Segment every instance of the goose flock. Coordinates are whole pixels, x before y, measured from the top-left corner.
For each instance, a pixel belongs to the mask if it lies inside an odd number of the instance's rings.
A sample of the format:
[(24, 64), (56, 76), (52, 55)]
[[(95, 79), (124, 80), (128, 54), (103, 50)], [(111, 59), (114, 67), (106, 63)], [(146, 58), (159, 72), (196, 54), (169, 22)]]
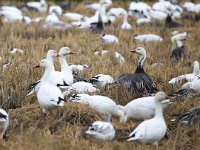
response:
[[(157, 146), (167, 132), (167, 125), (164, 118), (163, 112), (170, 104), (174, 103), (174, 99), (179, 96), (194, 97), (200, 96), (200, 75), (199, 62), (193, 60), (193, 72), (175, 77), (165, 83), (173, 86), (178, 83), (182, 83), (180, 89), (168, 95), (162, 91), (151, 74), (151, 70), (145, 71), (145, 63), (150, 55), (151, 44), (161, 44), (166, 42), (167, 39), (177, 46), (169, 50), (169, 59), (175, 62), (183, 61), (188, 54), (185, 42), (189, 39), (189, 32), (178, 31), (187, 24), (175, 20), (181, 19), (184, 12), (193, 13), (196, 17), (196, 22), (200, 13), (200, 4), (189, 2), (180, 3), (161, 0), (151, 5), (144, 2), (131, 2), (127, 11), (126, 9), (119, 7), (116, 8), (112, 7), (112, 0), (100, 0), (99, 2), (85, 5), (85, 9), (90, 9), (95, 12), (92, 16), (88, 16), (74, 12), (65, 12), (63, 5), (56, 5), (48, 6), (47, 0), (41, 0), (38, 2), (26, 2), (20, 9), (14, 6), (0, 6), (1, 23), (6, 24), (19, 22), (26, 25), (37, 24), (46, 32), (47, 29), (66, 30), (72, 30), (75, 28), (82, 30), (89, 29), (94, 36), (101, 40), (104, 48), (108, 48), (113, 45), (118, 45), (122, 42), (120, 38), (113, 34), (106, 33), (107, 26), (112, 26), (118, 19), (120, 24), (119, 30), (131, 32), (134, 27), (146, 24), (148, 25), (156, 23), (162, 23), (161, 27), (167, 30), (173, 31), (169, 37), (152, 33), (132, 34), (129, 40), (145, 45), (129, 49), (130, 58), (136, 53), (138, 61), (133, 72), (125, 73), (120, 73), (116, 78), (106, 73), (99, 73), (88, 78), (82, 77), (83, 73), (94, 68), (86, 64), (69, 64), (68, 57), (76, 56), (76, 52), (70, 49), (71, 44), (61, 47), (59, 51), (53, 49), (49, 49), (45, 59), (40, 60), (33, 68), (44, 68), (44, 75), (30, 85), (28, 89), (27, 98), (35, 94), (43, 113), (47, 115), (48, 111), (59, 107), (63, 107), (66, 103), (79, 103), (83, 105), (88, 105), (88, 107), (103, 116), (103, 121), (97, 120), (89, 127), (86, 133), (89, 137), (93, 137), (99, 140), (108, 141), (114, 140), (117, 133), (111, 122), (113, 121), (112, 117), (117, 117), (121, 123), (125, 123), (131, 119), (138, 121), (142, 121), (128, 136), (119, 138), (118, 141), (136, 141)], [(113, 98), (100, 94), (102, 90), (107, 90), (112, 91), (113, 86), (120, 87), (124, 87), (130, 94), (138, 94), (141, 96), (130, 100), (126, 105), (122, 105)], [(200, 106), (196, 106), (183, 113), (178, 115), (170, 121), (186, 123), (190, 126), (200, 123)], [(125, 58), (118, 50), (113, 52), (106, 49), (94, 50), (94, 56), (99, 55), (103, 60), (103, 55), (112, 54), (121, 66), (127, 62)], [(0, 138), (2, 138), (9, 125), (9, 116), (4, 109), (0, 109)], [(3, 70), (5, 70), (14, 64), (13, 57), (19, 53), (22, 55), (26, 54), (22, 48), (13, 47), (8, 50), (8, 54), (10, 58), (9, 62), (3, 65)], [(37, 14), (46, 13), (46, 18), (44, 15), (33, 18), (23, 15), (30, 11), (40, 12)], [(134, 18), (136, 22), (129, 22), (129, 17)], [(61, 20), (62, 17), (67, 18), (70, 22)], [(60, 70), (56, 70), (56, 65), (60, 65)], [(58, 58), (59, 64), (56, 63)], [(157, 62), (155, 64), (162, 64)]]

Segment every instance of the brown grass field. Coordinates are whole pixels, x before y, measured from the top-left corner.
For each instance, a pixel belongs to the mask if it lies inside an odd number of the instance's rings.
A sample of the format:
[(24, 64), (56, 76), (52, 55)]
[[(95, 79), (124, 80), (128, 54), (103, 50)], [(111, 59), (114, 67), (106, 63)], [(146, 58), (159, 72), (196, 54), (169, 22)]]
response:
[[(147, 51), (147, 59), (145, 63), (145, 71), (150, 74), (157, 83), (159, 89), (171, 94), (173, 88), (167, 83), (171, 78), (181, 74), (192, 72), (192, 62), (200, 59), (200, 22), (195, 22), (189, 19), (178, 20), (186, 25), (176, 30), (189, 32), (189, 38), (185, 45), (187, 52), (187, 58), (177, 61), (171, 60), (169, 56), (171, 49), (175, 47), (170, 40), (172, 29), (164, 29), (162, 23), (153, 23), (141, 26), (137, 26), (134, 19), (129, 16), (129, 22), (134, 27), (129, 32), (120, 28), (122, 20), (120, 19), (113, 25), (106, 27), (106, 33), (116, 35), (119, 39), (119, 44), (103, 45), (98, 35), (92, 33), (88, 30), (82, 30), (74, 27), (64, 30), (52, 30), (54, 29), (45, 30), (40, 28), (40, 24), (35, 24), (25, 25), (20, 23), (4, 24), (0, 24), (0, 39), (1, 43), (0, 52), (2, 59), (0, 63), (2, 65), (12, 58), (13, 63), (12, 67), (5, 69), (7, 70), (0, 69), (0, 107), (5, 109), (9, 113), (10, 123), (7, 133), (8, 139), (0, 142), (0, 150), (6, 149), (25, 150), (62, 150), (66, 149), (89, 150), (111, 150), (125, 149), (144, 150), (155, 149), (153, 146), (132, 142), (120, 142), (116, 141), (104, 142), (88, 139), (84, 133), (91, 123), (97, 120), (102, 120), (102, 117), (87, 106), (75, 103), (67, 102), (63, 108), (59, 108), (48, 112), (45, 121), (43, 118), (41, 109), (37, 101), (36, 94), (30, 97), (26, 97), (28, 86), (40, 78), (45, 70), (41, 69), (34, 69), (33, 66), (46, 56), (47, 50), (52, 49), (58, 50), (64, 46), (68, 46), (72, 50), (76, 51), (76, 55), (66, 57), (68, 61), (77, 64), (87, 64), (91, 67), (81, 76), (88, 78), (100, 73), (109, 74), (115, 78), (120, 74), (127, 72), (135, 72), (135, 67), (134, 62), (137, 62), (137, 56), (129, 52), (132, 49), (139, 46), (143, 46)], [(178, 123), (170, 123), (173, 114), (177, 114), (185, 111), (194, 106), (200, 105), (199, 97), (194, 98), (187, 98), (186, 102), (182, 103), (175, 102), (168, 107), (164, 113), (168, 129), (166, 136), (161, 141), (156, 149), (173, 150), (181, 150), (186, 149), (195, 150), (200, 149), (200, 127), (191, 127)], [(124, 90), (111, 88), (100, 91), (99, 95), (105, 95), (112, 98), (119, 104), (125, 104), (135, 97)], [(112, 122), (117, 132), (115, 138), (127, 136), (140, 122), (132, 120), (124, 124), (119, 122), (118, 118), (113, 118)], [(141, 43), (133, 40), (131, 36), (135, 34), (142, 34), (153, 33), (163, 36), (164, 41), (157, 43)], [(102, 57), (93, 55), (95, 49), (107, 49), (112, 52), (117, 51), (121, 52), (127, 62), (119, 65), (112, 54)], [(90, 16), (93, 12), (84, 8), (83, 2), (75, 6), (69, 11), (82, 13)], [(24, 54), (9, 55), (8, 49), (12, 47), (17, 47), (24, 50)], [(156, 60), (156, 56), (158, 61), (164, 64), (163, 66), (150, 67)], [(114, 2), (114, 7), (121, 6), (127, 9), (128, 4)], [(27, 14), (33, 18), (38, 15), (45, 16), (45, 14), (40, 14), (35, 12)], [(59, 70), (60, 65), (56, 59), (56, 69)], [(173, 87), (174, 91), (178, 89), (181, 83)]]

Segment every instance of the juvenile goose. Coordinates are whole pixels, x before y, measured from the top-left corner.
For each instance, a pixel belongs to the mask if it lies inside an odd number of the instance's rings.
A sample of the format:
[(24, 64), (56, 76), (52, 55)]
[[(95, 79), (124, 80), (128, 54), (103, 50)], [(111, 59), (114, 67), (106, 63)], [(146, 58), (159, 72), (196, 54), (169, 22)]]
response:
[(196, 79), (200, 78), (198, 77), (200, 74), (199, 66), (199, 62), (198, 61), (194, 61), (193, 64), (193, 73), (192, 73), (181, 75), (177, 77), (171, 79), (168, 83), (171, 84), (175, 84), (175, 83), (183, 81), (183, 80), (192, 81), (195, 79)]
[(42, 110), (45, 114), (48, 109), (59, 106), (64, 106), (64, 101), (65, 101), (63, 96), (59, 88), (56, 86), (50, 83), (49, 84), (49, 79), (50, 75), (53, 70), (53, 65), (49, 60), (45, 59), (44, 59), (40, 61), (40, 63), (35, 65), (35, 69), (36, 68), (42, 67), (45, 68), (45, 72), (40, 81), (41, 82), (40, 85), (39, 89), (37, 93), (37, 98), (39, 103), (42, 108)]
[(152, 144), (157, 146), (159, 141), (163, 138), (167, 130), (167, 127), (163, 116), (162, 101), (170, 98), (163, 92), (158, 92), (155, 96), (155, 101), (154, 99), (155, 105), (155, 115), (152, 119), (146, 120), (138, 125), (134, 130), (129, 136), (127, 139), (129, 141), (138, 141), (143, 143)]
[(3, 139), (3, 136), (8, 127), (9, 123), (9, 117), (5, 110), (1, 109), (0, 110), (0, 139)]
[(88, 106), (93, 109), (99, 113), (104, 115), (104, 121), (108, 122), (109, 121), (110, 121), (111, 116), (117, 116), (119, 117), (121, 122), (124, 120), (124, 113), (120, 110), (118, 108), (115, 102), (111, 99), (105, 96), (96, 95), (92, 96), (91, 96), (87, 94), (76, 94), (71, 97), (71, 99), (72, 101), (81, 103), (90, 105)]
[(174, 119), (170, 120), (172, 121), (185, 123), (189, 125), (199, 124), (200, 122), (200, 106), (196, 106), (198, 107), (194, 107), (183, 113), (179, 115)]
[(146, 60), (146, 51), (143, 47), (139, 47), (134, 50), (132, 50), (130, 51), (139, 55), (139, 59), (138, 64), (136, 70), (134, 74), (130, 73), (126, 73), (119, 76), (114, 80), (114, 83), (118, 84), (122, 84), (123, 85), (134, 92), (139, 93), (148, 93), (153, 94), (151, 93), (156, 93), (157, 91), (156, 85), (151, 76), (146, 73), (145, 72), (143, 68), (145, 60)]
[(89, 128), (86, 132), (86, 134), (90, 135), (91, 137), (95, 137), (96, 139), (104, 141), (108, 141), (112, 140), (115, 136), (115, 130), (112, 124), (109, 122), (95, 121)]

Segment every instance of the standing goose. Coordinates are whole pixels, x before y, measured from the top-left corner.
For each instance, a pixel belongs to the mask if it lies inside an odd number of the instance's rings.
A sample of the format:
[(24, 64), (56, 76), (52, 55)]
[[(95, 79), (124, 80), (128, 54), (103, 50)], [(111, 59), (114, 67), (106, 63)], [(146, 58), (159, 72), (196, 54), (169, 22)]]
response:
[(35, 65), (35, 68), (44, 67), (45, 69), (44, 75), (42, 77), (40, 81), (41, 81), (39, 89), (37, 93), (37, 98), (39, 103), (42, 108), (42, 110), (45, 114), (47, 110), (53, 107), (60, 106), (64, 106), (64, 98), (59, 88), (56, 86), (50, 83), (49, 84), (49, 79), (50, 75), (53, 70), (54, 66), (53, 65), (49, 60), (45, 59), (42, 59), (39, 64)]
[(0, 110), (0, 139), (3, 139), (3, 136), (8, 127), (9, 123), (9, 117), (5, 110), (1, 109)]
[(155, 115), (152, 119), (146, 120), (138, 125), (138, 127), (131, 133), (127, 139), (129, 141), (138, 141), (143, 143), (152, 144), (157, 146), (159, 141), (163, 138), (167, 130), (167, 127), (163, 116), (162, 101), (169, 98), (164, 92), (158, 92), (155, 96), (154, 103), (155, 101)]
[(143, 47), (139, 47), (134, 50), (132, 50), (130, 51), (139, 55), (139, 59), (138, 64), (136, 70), (134, 74), (130, 73), (126, 73), (119, 76), (115, 79), (114, 83), (118, 83), (122, 84), (129, 89), (136, 93), (143, 93), (148, 94), (146, 93), (152, 94), (157, 92), (157, 90), (156, 85), (151, 76), (146, 73), (145, 72), (143, 68), (145, 60), (146, 60), (146, 51)]
[[(177, 60), (178, 60), (184, 57), (185, 55), (185, 46), (183, 44), (182, 40), (177, 40), (176, 39), (177, 45), (178, 46), (171, 51), (171, 56), (169, 57), (174, 58)], [(184, 39), (183, 40), (187, 40), (185, 39)]]
[(115, 136), (115, 130), (112, 124), (109, 122), (95, 121), (89, 128), (86, 132), (86, 134), (90, 135), (90, 136), (94, 137), (99, 140), (105, 141), (109, 140), (109, 141), (113, 139)]

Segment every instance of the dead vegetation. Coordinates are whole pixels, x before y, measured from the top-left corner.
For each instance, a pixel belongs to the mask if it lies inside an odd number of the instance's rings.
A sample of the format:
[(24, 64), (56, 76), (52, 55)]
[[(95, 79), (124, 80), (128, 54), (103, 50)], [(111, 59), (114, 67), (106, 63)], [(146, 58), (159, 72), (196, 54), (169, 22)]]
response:
[[(158, 85), (158, 89), (170, 93), (180, 87), (180, 84), (172, 88), (167, 82), (172, 77), (185, 73), (192, 72), (192, 62), (200, 59), (200, 35), (200, 22), (194, 22), (188, 19), (180, 20), (186, 24), (186, 26), (177, 30), (189, 32), (189, 39), (185, 44), (187, 52), (187, 58), (179, 61), (174, 61), (169, 58), (170, 52), (174, 46), (170, 40), (170, 29), (164, 29), (161, 23), (153, 23), (149, 25), (136, 26), (133, 19), (129, 17), (129, 21), (133, 26), (132, 31), (120, 30), (121, 19), (114, 25), (106, 27), (106, 33), (115, 34), (119, 39), (119, 43), (112, 45), (103, 45), (97, 34), (93, 34), (88, 30), (81, 30), (77, 28), (72, 28), (65, 30), (45, 30), (40, 28), (40, 25), (36, 24), (24, 25), (19, 23), (11, 24), (4, 24), (0, 26), (0, 32), (1, 48), (0, 52), (2, 59), (0, 63), (1, 65), (12, 59), (13, 65), (5, 70), (0, 69), (0, 107), (5, 109), (9, 112), (10, 120), (10, 125), (7, 132), (8, 140), (4, 142), (0, 143), (0, 149), (17, 149), (15, 150), (36, 149), (50, 150), (57, 149), (89, 149), (93, 150), (98, 149), (136, 149), (140, 150), (155, 149), (151, 146), (130, 142), (120, 142), (116, 141), (108, 142), (100, 142), (93, 140), (89, 140), (84, 133), (90, 124), (97, 120), (102, 120), (101, 116), (93, 111), (87, 106), (75, 103), (67, 102), (63, 108), (59, 108), (48, 112), (46, 116), (43, 115), (38, 103), (36, 96), (26, 97), (28, 85), (41, 78), (43, 70), (34, 70), (33, 65), (38, 62), (46, 56), (46, 52), (50, 49), (54, 49), (58, 51), (62, 46), (67, 46), (76, 51), (76, 55), (68, 57), (68, 62), (72, 62), (76, 64), (87, 64), (92, 67), (82, 76), (88, 78), (100, 73), (108, 74), (115, 77), (122, 73), (135, 71), (135, 67), (134, 62), (137, 62), (137, 57), (129, 52), (132, 49), (139, 46), (144, 46), (147, 51), (147, 60), (144, 67), (147, 73), (151, 74)], [(200, 132), (198, 127), (189, 127), (185, 125), (170, 122), (172, 115), (180, 113), (200, 104), (199, 97), (195, 98), (190, 98), (185, 102), (180, 104), (176, 102), (167, 108), (165, 112), (165, 116), (168, 126), (168, 131), (165, 138), (162, 140), (158, 149), (168, 149), (172, 150), (179, 149), (199, 149), (200, 145)], [(120, 104), (125, 104), (137, 95), (132, 95), (123, 89), (107, 88), (99, 93), (110, 97)], [(115, 118), (111, 120), (117, 132), (116, 138), (127, 136), (139, 122), (129, 121), (125, 124), (119, 123), (119, 119)], [(152, 33), (160, 35), (165, 39), (160, 43), (141, 43), (133, 40), (131, 35), (138, 34)], [(106, 49), (112, 52), (117, 51), (121, 53), (126, 58), (126, 63), (120, 65), (111, 54), (103, 57), (93, 55), (95, 49)], [(11, 57), (8, 53), (8, 49), (12, 47), (17, 47), (23, 49), (25, 53), (23, 55), (17, 54)], [(91, 14), (90, 10), (85, 10), (83, 4), (79, 4), (70, 11), (76, 11), (85, 14)], [(164, 65), (162, 66), (150, 67), (156, 60)], [(36, 13), (30, 13), (29, 15), (34, 16), (41, 15)], [(56, 59), (56, 69), (59, 70), (59, 65)]]

